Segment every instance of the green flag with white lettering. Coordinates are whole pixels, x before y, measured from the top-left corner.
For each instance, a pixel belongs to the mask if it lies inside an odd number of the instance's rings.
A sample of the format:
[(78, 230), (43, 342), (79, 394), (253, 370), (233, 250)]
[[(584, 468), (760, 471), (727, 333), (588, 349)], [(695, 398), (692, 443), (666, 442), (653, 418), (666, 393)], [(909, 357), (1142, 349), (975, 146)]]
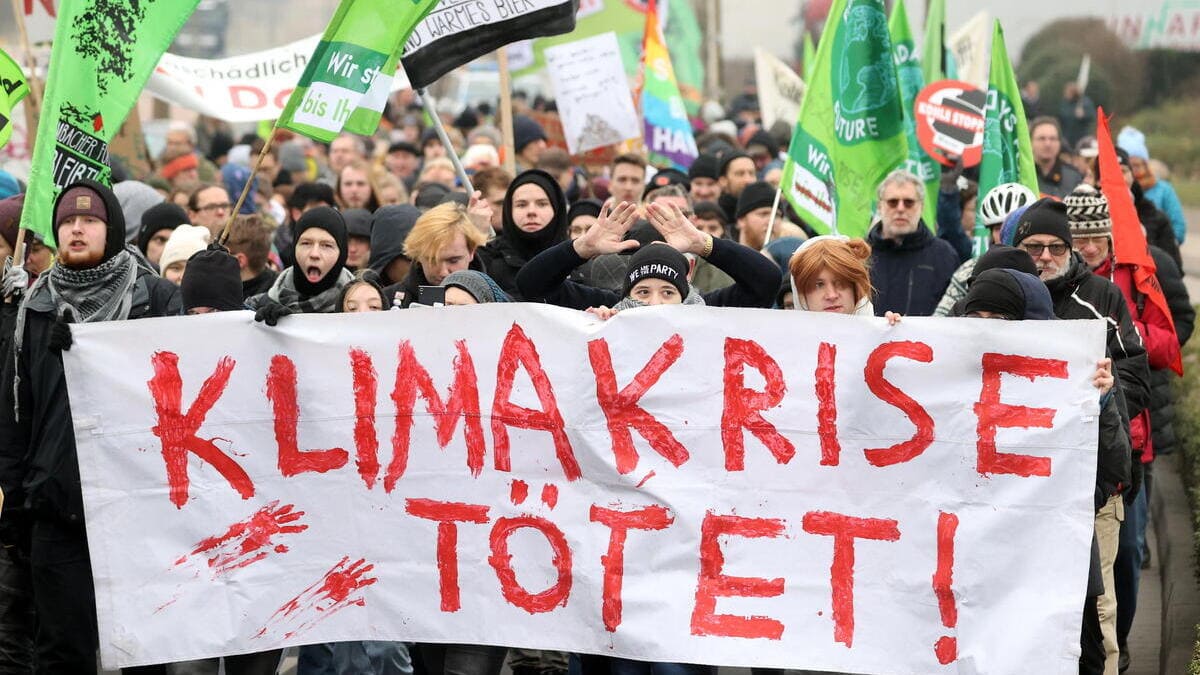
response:
[(889, 23), (895, 65), (899, 81), (908, 151), (908, 158), (905, 168), (925, 181), (926, 196), (923, 215), (926, 225), (936, 231), (936, 211), (941, 172), (940, 165), (925, 152), (918, 141), (914, 108), (916, 98), (925, 84), (922, 71), (920, 58), (916, 49), (905, 7), (904, 0), (896, 0)]
[(53, 204), (61, 188), (84, 178), (108, 184), (110, 173), (108, 143), (117, 134), (161, 56), (194, 9), (199, 0), (62, 0), (59, 6), (45, 89), (20, 227), (39, 234), (49, 245), (54, 243)]
[(0, 49), (0, 149), (8, 142), (12, 133), (12, 108), (29, 93), (28, 83), (19, 65)]
[(876, 188), (886, 175), (908, 159), (898, 79), (894, 65), (888, 23), (882, 0), (836, 0), (831, 8), (796, 125), (782, 179), (783, 193), (802, 218), (817, 231), (864, 237), (870, 227)]
[(437, 0), (342, 0), (334, 14), (276, 125), (326, 143), (342, 132), (370, 135), (376, 130), (389, 94), (391, 82), (399, 57), (409, 36), (417, 25), (437, 4)]
[(1007, 53), (1003, 31), (997, 19), (994, 27), (987, 99), (983, 148), (980, 168), (975, 235), (975, 256), (981, 255), (987, 248), (990, 238), (980, 210), (984, 198), (991, 189), (1004, 183), (1019, 183), (1027, 187), (1036, 195), (1040, 193), (1029, 132), (1017, 79)]

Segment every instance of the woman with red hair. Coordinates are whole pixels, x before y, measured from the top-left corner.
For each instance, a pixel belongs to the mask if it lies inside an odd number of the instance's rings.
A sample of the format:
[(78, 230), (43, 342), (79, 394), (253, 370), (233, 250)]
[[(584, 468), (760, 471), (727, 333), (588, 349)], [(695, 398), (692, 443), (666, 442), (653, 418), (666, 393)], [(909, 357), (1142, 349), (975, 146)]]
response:
[(799, 247), (790, 259), (789, 268), (795, 309), (865, 316), (875, 316), (871, 300), (872, 288), (866, 263), (871, 253), (870, 247), (865, 241), (837, 235), (824, 235), (811, 238)]

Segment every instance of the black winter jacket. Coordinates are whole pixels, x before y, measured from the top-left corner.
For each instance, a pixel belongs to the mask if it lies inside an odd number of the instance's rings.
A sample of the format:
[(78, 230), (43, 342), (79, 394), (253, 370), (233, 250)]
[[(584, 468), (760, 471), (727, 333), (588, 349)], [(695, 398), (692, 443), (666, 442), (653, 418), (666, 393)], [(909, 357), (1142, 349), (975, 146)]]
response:
[[(523, 296), (528, 300), (544, 301), (555, 305), (581, 310), (591, 307), (612, 306), (622, 299), (622, 295), (611, 290), (584, 285), (566, 279), (570, 272), (587, 261), (576, 253), (572, 243), (567, 241), (545, 251), (534, 258), (517, 274), (517, 282)], [(725, 239), (714, 239), (712, 252), (706, 260), (731, 276), (736, 281), (733, 285), (702, 295), (706, 305), (713, 306), (770, 308), (780, 284), (780, 270), (771, 260), (750, 248)]]
[[(47, 343), (56, 318), (52, 312), (36, 311), (31, 308), (27, 310), (19, 364), (15, 362), (11, 350), (6, 356), (0, 396), (0, 486), (5, 492), (4, 513), (23, 508), (36, 517), (83, 526), (83, 508), (74, 432), (61, 353), (50, 349)], [(180, 315), (182, 311), (182, 302), (178, 287), (139, 267), (129, 319)], [(17, 394), (20, 411), (19, 419), (14, 415), (13, 368), (19, 366), (20, 388)]]
[[(1152, 245), (1150, 250), (1157, 267), (1156, 275), (1168, 304), (1180, 345), (1185, 344), (1193, 332), (1195, 320), (1195, 314), (1181, 273), (1167, 253)], [(1156, 369), (1151, 371), (1151, 425), (1154, 455), (1173, 453), (1177, 442), (1174, 426), (1174, 394), (1171, 382), (1175, 376), (1169, 369)]]
[(884, 316), (888, 310), (907, 316), (932, 316), (959, 264), (959, 255), (952, 245), (934, 236), (922, 219), (915, 231), (898, 241), (884, 238), (882, 234), (882, 223), (876, 223), (870, 230), (867, 240), (872, 249), (870, 275), (875, 294), (873, 302), (876, 316)]

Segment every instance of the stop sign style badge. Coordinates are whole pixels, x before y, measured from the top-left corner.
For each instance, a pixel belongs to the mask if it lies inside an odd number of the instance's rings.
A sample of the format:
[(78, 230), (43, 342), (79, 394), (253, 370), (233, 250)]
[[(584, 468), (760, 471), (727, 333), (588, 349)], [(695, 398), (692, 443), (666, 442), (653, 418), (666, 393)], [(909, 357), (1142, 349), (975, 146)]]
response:
[(953, 80), (942, 80), (926, 86), (914, 100), (914, 119), (916, 124), (918, 141), (928, 155), (945, 166), (954, 166), (954, 157), (962, 157), (965, 168), (975, 166), (981, 161), (985, 122), (986, 93), (965, 82)]

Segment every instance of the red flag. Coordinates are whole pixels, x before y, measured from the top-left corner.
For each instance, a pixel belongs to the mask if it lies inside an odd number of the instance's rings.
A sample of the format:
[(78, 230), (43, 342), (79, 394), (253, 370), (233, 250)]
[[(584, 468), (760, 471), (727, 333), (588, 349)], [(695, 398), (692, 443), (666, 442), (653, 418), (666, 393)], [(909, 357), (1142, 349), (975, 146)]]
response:
[[(1156, 276), (1156, 265), (1152, 257), (1130, 190), (1126, 185), (1112, 139), (1107, 117), (1101, 107), (1097, 116), (1097, 137), (1099, 148), (1099, 158), (1100, 188), (1108, 202), (1112, 224), (1113, 253), (1117, 262), (1134, 266), (1133, 276), (1136, 289), (1161, 310), (1175, 332), (1173, 317)], [(1176, 353), (1176, 360), (1170, 367), (1182, 377), (1183, 371), (1181, 356)]]

